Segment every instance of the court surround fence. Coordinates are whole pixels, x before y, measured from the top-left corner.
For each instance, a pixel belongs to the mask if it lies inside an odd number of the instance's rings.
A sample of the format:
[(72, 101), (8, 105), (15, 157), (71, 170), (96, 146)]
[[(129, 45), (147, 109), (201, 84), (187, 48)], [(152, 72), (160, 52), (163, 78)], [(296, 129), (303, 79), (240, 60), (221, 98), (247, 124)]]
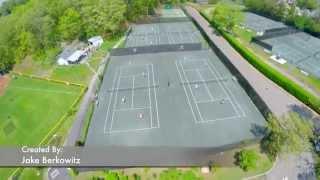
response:
[(169, 23), (186, 22), (190, 22), (190, 18), (186, 17), (152, 17), (148, 19), (145, 21), (135, 23), (138, 24), (146, 24), (163, 23)]

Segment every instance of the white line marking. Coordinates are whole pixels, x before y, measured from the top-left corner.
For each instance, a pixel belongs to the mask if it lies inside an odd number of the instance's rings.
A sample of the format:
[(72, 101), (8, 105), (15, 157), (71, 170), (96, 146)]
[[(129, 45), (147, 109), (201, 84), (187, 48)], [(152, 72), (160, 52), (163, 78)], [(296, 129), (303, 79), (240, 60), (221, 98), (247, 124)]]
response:
[[(200, 121), (203, 121), (204, 120), (201, 113), (197, 103), (195, 103), (196, 101), (195, 97), (192, 91), (192, 89), (190, 85), (191, 84), (187, 85), (188, 86), (192, 96), (193, 101), (195, 104), (200, 117)], [(179, 63), (182, 69), (182, 73), (184, 74), (185, 80), (189, 81), (187, 78), (186, 73), (184, 71), (183, 67), (181, 63), (181, 61), (179, 61)]]
[[(211, 64), (208, 59), (206, 62), (208, 66), (208, 68), (211, 72), (213, 76), (217, 78), (221, 78), (221, 76), (215, 72), (216, 70), (214, 67), (209, 65), (210, 64)], [(218, 83), (220, 87), (223, 91), (226, 96), (231, 99), (231, 98), (227, 91), (225, 90), (228, 89), (223, 86), (225, 85), (220, 82), (218, 82)], [(236, 107), (233, 102), (234, 101), (230, 101), (233, 108), (238, 115), (239, 115), (238, 109)]]
[[(205, 88), (207, 91), (208, 95), (209, 95), (211, 100), (214, 100), (215, 99), (211, 93), (209, 89), (209, 88), (206, 83), (204, 83), (205, 87)], [(204, 81), (204, 79), (202, 75), (201, 74), (197, 68), (196, 71), (197, 72), (199, 76), (201, 81)]]
[[(158, 102), (157, 97), (156, 88), (152, 88), (154, 89), (154, 93), (155, 101), (156, 108), (155, 111), (156, 109), (157, 119), (157, 123), (158, 121), (157, 127), (160, 128), (160, 121), (159, 117)], [(154, 76), (155, 76), (153, 64), (151, 64), (151, 68), (152, 74), (153, 85), (155, 86), (155, 81)]]
[(140, 128), (138, 129), (134, 129), (120, 130), (113, 130), (109, 132), (111, 134), (122, 133), (133, 132), (142, 131), (156, 129), (158, 128)]
[[(185, 94), (187, 98), (188, 103), (192, 113), (194, 121), (195, 121), (196, 124), (197, 122), (197, 121), (193, 108), (191, 104), (191, 101), (190, 100), (187, 92), (185, 86), (182, 86), (184, 90)], [(184, 79), (182, 77), (182, 76), (177, 63), (179, 62), (177, 61), (175, 61), (175, 63), (179, 76), (182, 82)]]
[(133, 82), (132, 86), (131, 95), (132, 95), (131, 100), (131, 108), (134, 108), (134, 95), (135, 81), (135, 76), (133, 76), (132, 79), (132, 84)]
[[(224, 91), (225, 91), (225, 93), (227, 93), (228, 96), (232, 96), (230, 98), (232, 97), (233, 98), (235, 102), (237, 107), (238, 107), (241, 112), (242, 116), (246, 116), (245, 112), (244, 111), (241, 107), (238, 102), (234, 97), (232, 93), (228, 90), (229, 89), (223, 86), (225, 85), (221, 83), (222, 86)], [(221, 75), (213, 65), (211, 62), (207, 61), (208, 65), (208, 66), (212, 73), (212, 69), (210, 68), (213, 68), (214, 69), (217, 76), (221, 78), (222, 77)], [(237, 111), (237, 108), (235, 108), (233, 103), (232, 104), (233, 106), (239, 115), (238, 109)], [(226, 91), (230, 92), (229, 93), (229, 94), (226, 92)], [(232, 100), (231, 102), (233, 102)]]
[[(153, 120), (152, 109), (151, 96), (151, 92), (149, 91), (151, 91), (148, 87), (148, 90), (149, 100), (150, 112), (149, 110), (150, 114), (150, 119), (151, 129), (153, 126)], [(149, 87), (150, 87), (150, 77), (149, 66), (146, 66), (147, 70), (148, 78), (148, 86)]]
[[(113, 105), (112, 111), (113, 111), (112, 113), (111, 122), (109, 130), (109, 133), (112, 129), (112, 128), (114, 116), (115, 111), (114, 110), (116, 109), (118, 100), (117, 97), (118, 99), (118, 91), (116, 91), (115, 101)], [(117, 89), (119, 89), (121, 79), (122, 69), (120, 68), (119, 76), (117, 84)]]
[[(107, 111), (104, 127), (104, 135), (106, 132), (106, 127), (108, 119), (110, 104), (111, 106), (111, 102), (113, 98), (113, 92), (111, 92), (109, 102), (107, 109)], [(112, 87), (113, 89), (115, 84), (116, 84), (117, 75), (119, 72), (119, 68), (114, 75)]]
[(237, 119), (241, 117), (237, 115), (237, 116), (226, 117), (224, 118), (219, 118), (211, 120), (206, 120), (202, 122), (197, 123), (199, 124), (203, 124), (210, 123), (218, 121), (228, 120)]

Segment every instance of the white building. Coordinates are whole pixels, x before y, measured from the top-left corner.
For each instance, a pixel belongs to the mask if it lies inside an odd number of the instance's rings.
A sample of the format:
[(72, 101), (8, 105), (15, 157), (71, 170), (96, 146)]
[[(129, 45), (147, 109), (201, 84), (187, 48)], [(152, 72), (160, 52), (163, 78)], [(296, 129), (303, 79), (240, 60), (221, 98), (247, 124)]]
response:
[(94, 48), (99, 48), (103, 43), (104, 42), (102, 37), (100, 36), (95, 36), (93, 37), (89, 39), (88, 40), (89, 47), (90, 46)]

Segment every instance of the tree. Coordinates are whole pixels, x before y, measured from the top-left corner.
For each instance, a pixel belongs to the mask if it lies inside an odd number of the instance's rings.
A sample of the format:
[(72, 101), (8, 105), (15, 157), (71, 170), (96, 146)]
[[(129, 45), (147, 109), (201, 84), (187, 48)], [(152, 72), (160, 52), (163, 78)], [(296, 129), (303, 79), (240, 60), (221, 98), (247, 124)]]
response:
[(0, 45), (0, 74), (5, 73), (6, 73), (12, 69), (15, 62), (13, 58), (13, 53), (8, 47)]
[(222, 2), (218, 3), (213, 11), (212, 16), (213, 21), (221, 28), (223, 28), (230, 32), (232, 32), (234, 27), (242, 22), (244, 18), (242, 11), (236, 6), (230, 3), (225, 2)]
[(317, 8), (318, 7), (318, 3), (317, 0), (297, 0), (297, 4), (299, 7), (308, 9), (312, 10)]
[(21, 59), (30, 54), (35, 50), (35, 38), (33, 34), (27, 31), (22, 30), (18, 35), (16, 41), (17, 45), (16, 46), (18, 47), (16, 51), (16, 61), (19, 62), (21, 61)]
[(174, 168), (170, 168), (172, 169), (165, 170), (160, 173), (160, 175), (159, 179), (162, 180), (175, 180), (179, 179), (184, 180), (201, 180), (202, 178), (197, 176), (194, 172), (190, 170), (188, 171), (182, 171)]
[(241, 150), (240, 152), (236, 153), (236, 164), (240, 166), (240, 168), (246, 171), (253, 169), (256, 167), (257, 161), (259, 157), (257, 153), (253, 150)]
[(81, 29), (81, 17), (79, 13), (73, 8), (70, 8), (66, 10), (66, 12), (59, 18), (58, 29), (59, 33), (61, 36), (63, 40), (72, 40), (77, 38), (78, 37), (79, 37)]
[(105, 177), (105, 179), (110, 180), (119, 180), (119, 177), (117, 173), (115, 172), (108, 172)]
[(83, 19), (85, 28), (85, 32), (87, 37), (99, 34), (101, 35), (114, 34), (117, 32), (122, 31), (124, 25), (126, 21), (126, 17), (125, 14), (127, 9), (126, 5), (123, 1), (115, 0), (85, 0), (84, 5), (81, 9), (81, 14), (83, 15)]
[(310, 121), (303, 119), (298, 115), (293, 113), (291, 113), (281, 118), (276, 118), (272, 116), (268, 119), (267, 130), (267, 134), (262, 142), (262, 148), (271, 156), (269, 157), (275, 158), (278, 154), (283, 153), (300, 153), (311, 149), (312, 145), (310, 141), (314, 136), (313, 131), (312, 125)]

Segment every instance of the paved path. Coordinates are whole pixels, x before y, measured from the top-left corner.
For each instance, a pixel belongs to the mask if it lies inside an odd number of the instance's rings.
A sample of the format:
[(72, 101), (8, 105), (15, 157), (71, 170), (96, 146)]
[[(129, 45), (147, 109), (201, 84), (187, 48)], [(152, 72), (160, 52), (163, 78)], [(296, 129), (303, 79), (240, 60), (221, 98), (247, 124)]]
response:
[(265, 177), (265, 179), (270, 180), (281, 179), (286, 176), (289, 180), (316, 180), (314, 169), (314, 162), (311, 153), (303, 153), (299, 155), (291, 155), (285, 156), (280, 158), (278, 162), (272, 170)]
[[(82, 99), (80, 106), (77, 113), (73, 124), (70, 131), (69, 130), (69, 135), (65, 141), (64, 146), (75, 146), (76, 141), (77, 141), (81, 134), (83, 124), (84, 124), (85, 119), (90, 103), (94, 100), (99, 80), (99, 75), (101, 75), (104, 71), (107, 62), (109, 58), (109, 52), (101, 62), (97, 71), (93, 76), (90, 81), (87, 91)], [(66, 168), (49, 168), (47, 173), (48, 175), (47, 179), (52, 180), (71, 180), (71, 177), (69, 176), (68, 169)], [(113, 48), (117, 48), (120, 44), (124, 39), (123, 37)], [(51, 176), (52, 172), (54, 175), (54, 177)]]

